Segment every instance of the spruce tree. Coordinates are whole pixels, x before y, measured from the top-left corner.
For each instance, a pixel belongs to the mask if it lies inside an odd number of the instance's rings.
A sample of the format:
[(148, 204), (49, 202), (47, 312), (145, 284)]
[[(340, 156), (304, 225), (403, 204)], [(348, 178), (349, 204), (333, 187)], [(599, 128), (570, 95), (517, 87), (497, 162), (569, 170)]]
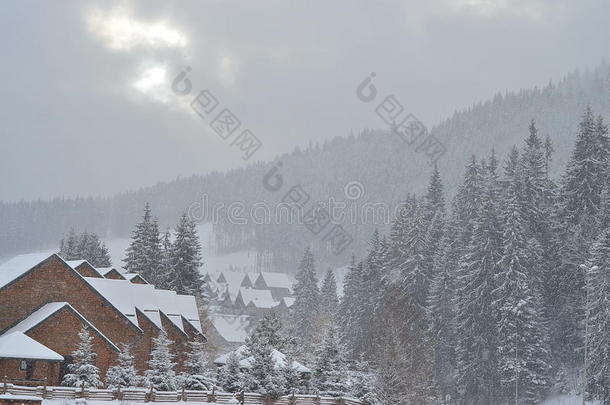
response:
[(333, 269), (328, 269), (321, 288), (320, 293), (320, 306), (321, 312), (325, 313), (330, 320), (334, 320), (334, 316), (338, 310), (338, 306), (339, 300), (337, 294), (337, 286), (336, 279), (332, 270)]
[(137, 372), (134, 365), (134, 358), (130, 351), (130, 345), (123, 345), (117, 359), (117, 364), (109, 368), (106, 375), (106, 386), (111, 389), (130, 387), (136, 387), (138, 384), (138, 379)]
[(514, 182), (509, 185), (508, 199), (504, 214), (503, 254), (498, 264), (498, 273), (496, 277), (497, 288), (493, 292), (494, 300), (489, 310), (498, 312), (498, 350), (497, 357), (500, 381), (502, 385), (504, 398), (512, 403), (533, 403), (542, 398), (549, 383), (550, 358), (546, 328), (542, 314), (542, 301), (537, 289), (538, 285), (533, 269), (532, 255), (528, 247), (525, 227), (518, 199), (518, 184)]
[(84, 327), (79, 333), (79, 343), (72, 355), (74, 362), (68, 365), (68, 369), (69, 373), (65, 375), (62, 381), (62, 385), (74, 387), (89, 387), (96, 388), (102, 385), (99, 375), (99, 370), (95, 364), (96, 355), (93, 351), (92, 342), (93, 339)]
[(349, 390), (346, 379), (346, 370), (344, 361), (337, 338), (335, 328), (332, 326), (327, 329), (322, 345), (318, 350), (312, 376), (315, 389), (320, 395), (338, 397), (345, 395)]
[(234, 351), (228, 355), (226, 363), (220, 368), (218, 376), (218, 383), (225, 392), (234, 393), (239, 391), (242, 389), (243, 385), (244, 376), (240, 369), (240, 360), (236, 353)]
[(348, 361), (353, 361), (358, 358), (359, 353), (364, 334), (363, 319), (366, 317), (364, 313), (366, 306), (364, 299), (365, 295), (365, 284), (363, 278), (363, 263), (356, 264), (353, 257), (344, 280), (344, 293), (339, 305), (338, 323), (341, 334), (340, 339), (342, 346), (346, 348), (346, 357)]
[(610, 404), (610, 230), (606, 229), (597, 239), (591, 249), (590, 256), (585, 267), (587, 271), (587, 281), (586, 288), (588, 292), (587, 302), (588, 306), (588, 337), (586, 371), (588, 385), (587, 392), (591, 398), (598, 400), (604, 405)]
[(274, 349), (271, 345), (268, 336), (272, 335), (272, 331), (260, 331), (254, 339), (251, 338), (247, 340), (248, 351), (253, 359), (250, 369), (248, 370), (250, 387), (246, 387), (251, 391), (275, 399), (284, 394), (286, 390), (285, 382), (283, 379), (283, 374), (279, 371), (280, 365), (276, 365), (273, 353)]
[(129, 246), (126, 251), (126, 257), (124, 260), (124, 267), (127, 272), (139, 274), (151, 284), (158, 286), (159, 282), (161, 267), (161, 245), (157, 219), (152, 217), (150, 205), (147, 203), (144, 209), (144, 213), (142, 221), (136, 224), (132, 234), (132, 238)]
[(183, 387), (188, 390), (211, 390), (215, 384), (214, 374), (210, 369), (209, 362), (205, 348), (205, 344), (198, 340), (189, 341), (189, 351), (184, 365), (186, 371), (182, 374)]
[(202, 264), (202, 250), (195, 224), (184, 212), (180, 218), (175, 230), (175, 240), (171, 247), (171, 266), (173, 270), (174, 278), (169, 282), (173, 290), (180, 294), (184, 294), (197, 295), (202, 293), (204, 283), (200, 272), (200, 268)]
[(488, 175), (477, 213), (471, 240), (460, 263), (457, 286), (456, 315), (458, 374), (457, 383), (462, 392), (462, 396), (474, 404), (495, 403), (499, 390), (499, 383), (497, 361), (497, 312), (493, 310), (493, 292), (496, 287), (495, 281), (498, 270), (498, 262), (501, 258), (502, 236), (498, 211), (497, 191), (494, 178)]
[(149, 362), (149, 368), (145, 373), (146, 383), (159, 391), (173, 391), (177, 389), (176, 378), (174, 368), (176, 364), (173, 360), (175, 356), (171, 351), (170, 347), (172, 342), (164, 331), (159, 333), (158, 337), (153, 339), (153, 345)]
[(291, 309), (292, 326), (295, 330), (295, 334), (300, 340), (301, 345), (307, 350), (309, 344), (308, 340), (313, 332), (312, 327), (314, 319), (318, 316), (320, 296), (313, 255), (309, 247), (306, 250), (298, 268), (298, 272), (296, 276), (296, 283), (293, 289), (294, 291), (295, 301)]
[(577, 134), (575, 146), (567, 168), (561, 192), (562, 202), (562, 208), (564, 220), (571, 224), (581, 224), (585, 218), (595, 217), (599, 210), (601, 193), (607, 179), (609, 148), (607, 130), (601, 118), (596, 121), (589, 105), (585, 110)]

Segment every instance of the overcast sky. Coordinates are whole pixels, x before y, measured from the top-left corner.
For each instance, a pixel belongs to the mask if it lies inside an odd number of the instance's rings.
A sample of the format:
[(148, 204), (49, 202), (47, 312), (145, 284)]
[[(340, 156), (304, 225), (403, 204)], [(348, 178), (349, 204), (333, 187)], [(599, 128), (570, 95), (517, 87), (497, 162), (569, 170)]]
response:
[(245, 165), (238, 150), (209, 129), (210, 118), (203, 120), (189, 109), (190, 96), (178, 96), (171, 91), (171, 80), (188, 65), (194, 94), (207, 88), (218, 98), (220, 108), (229, 108), (264, 144), (252, 159), (267, 159), (301, 145), (381, 124), (371, 107), (356, 98), (355, 87), (373, 71), (379, 93), (393, 95), (429, 127), (461, 108), (504, 90), (543, 85), (575, 69), (593, 67), (609, 56), (610, 2), (603, 0), (449, 0), (427, 1), (142, 1), (138, 2), (86, 1), (6, 1), (0, 2), (0, 34), (2, 93), (0, 100), (0, 201), (80, 195), (107, 195), (183, 176)]

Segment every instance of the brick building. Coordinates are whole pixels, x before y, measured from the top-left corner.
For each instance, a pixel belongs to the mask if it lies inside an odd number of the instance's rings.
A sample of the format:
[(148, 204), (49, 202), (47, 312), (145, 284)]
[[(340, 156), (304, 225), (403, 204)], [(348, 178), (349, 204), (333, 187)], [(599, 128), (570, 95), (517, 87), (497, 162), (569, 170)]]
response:
[(49, 385), (58, 385), (72, 360), (71, 355), (78, 341), (78, 334), (84, 326), (93, 338), (93, 346), (96, 353), (96, 365), (100, 370), (100, 375), (104, 377), (108, 368), (115, 363), (121, 344), (130, 344), (135, 358), (135, 366), (141, 371), (146, 370), (153, 338), (163, 329), (173, 342), (173, 349), (178, 364), (177, 371), (181, 371), (183, 362), (188, 351), (188, 341), (204, 339), (195, 298), (170, 291), (156, 289), (140, 277), (117, 277), (116, 271), (98, 270), (85, 261), (67, 262), (56, 255), (43, 255), (33, 254), (18, 256), (0, 266), (0, 375), (10, 379), (38, 381), (46, 378)]

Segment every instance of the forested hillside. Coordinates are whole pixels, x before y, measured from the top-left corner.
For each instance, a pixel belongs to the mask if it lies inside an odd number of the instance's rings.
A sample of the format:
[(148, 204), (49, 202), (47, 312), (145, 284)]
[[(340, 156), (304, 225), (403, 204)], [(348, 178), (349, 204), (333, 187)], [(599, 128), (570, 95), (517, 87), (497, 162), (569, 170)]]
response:
[[(106, 198), (60, 198), (50, 201), (36, 201), (13, 203), (0, 203), (0, 258), (36, 247), (55, 247), (60, 239), (73, 227), (78, 230), (98, 233), (102, 237), (127, 236), (146, 202), (150, 203), (164, 230), (183, 211), (191, 211), (196, 219), (206, 219), (198, 212), (205, 197), (209, 207), (222, 203), (226, 208), (237, 201), (243, 204), (246, 218), (251, 204), (265, 202), (272, 206), (285, 194), (269, 192), (261, 181), (274, 164), (260, 162), (243, 169), (194, 176)], [(551, 175), (563, 170), (573, 144), (580, 116), (588, 103), (596, 113), (610, 117), (610, 66), (603, 64), (594, 70), (581, 73), (572, 73), (557, 83), (539, 88), (501, 94), (457, 113), (430, 130), (447, 146), (447, 153), (439, 160), (439, 170), (443, 173), (448, 192), (454, 194), (464, 164), (471, 154), (488, 155), (493, 146), (499, 155), (506, 153), (527, 134), (530, 120), (535, 119), (542, 137), (549, 135), (555, 150), (550, 167)], [(313, 201), (327, 201), (331, 198), (359, 207), (367, 203), (385, 203), (392, 208), (410, 193), (422, 193), (432, 168), (423, 155), (383, 128), (377, 131), (364, 131), (358, 135), (335, 138), (321, 145), (310, 145), (279, 157), (283, 164), (281, 171), (285, 187), (300, 184)], [(281, 266), (295, 263), (304, 245), (311, 244), (321, 263), (345, 263), (351, 254), (360, 251), (374, 228), (388, 229), (389, 221), (368, 216), (368, 224), (346, 218), (341, 223), (355, 240), (339, 257), (326, 252), (321, 235), (314, 235), (301, 225), (285, 224), (255, 225), (251, 220), (247, 226), (228, 224), (224, 216), (219, 216), (217, 248), (225, 251), (254, 248), (261, 253), (261, 260)], [(365, 193), (355, 201), (346, 198), (344, 187), (353, 180), (361, 183)]]

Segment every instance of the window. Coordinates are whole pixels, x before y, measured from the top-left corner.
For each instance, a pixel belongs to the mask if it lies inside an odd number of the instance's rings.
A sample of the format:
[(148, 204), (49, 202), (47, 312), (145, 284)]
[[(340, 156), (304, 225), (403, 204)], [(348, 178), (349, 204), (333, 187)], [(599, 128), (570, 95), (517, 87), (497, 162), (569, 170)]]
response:
[(20, 363), (20, 368), (19, 366), (20, 371), (26, 371), (28, 367), (27, 361), (25, 360), (21, 360)]

